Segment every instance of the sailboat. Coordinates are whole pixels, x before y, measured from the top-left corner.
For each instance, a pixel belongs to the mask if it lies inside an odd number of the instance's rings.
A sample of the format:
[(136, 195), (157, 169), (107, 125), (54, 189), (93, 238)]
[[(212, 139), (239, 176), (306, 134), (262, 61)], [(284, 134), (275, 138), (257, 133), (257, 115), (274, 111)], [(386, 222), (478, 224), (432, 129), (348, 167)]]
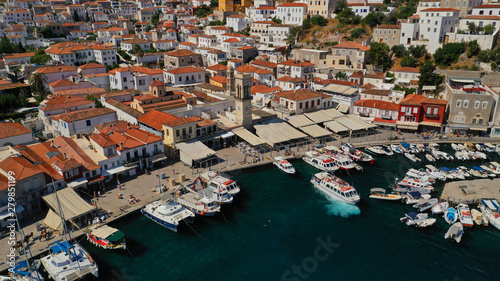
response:
[(90, 274), (98, 278), (98, 266), (87, 251), (80, 245), (72, 239), (65, 222), (64, 215), (56, 190), (55, 193), (59, 210), (59, 213), (65, 234), (64, 236), (65, 241), (61, 243), (57, 240), (54, 245), (50, 247), (50, 254), (40, 259), (48, 273), (50, 278), (56, 281), (70, 281), (79, 280)]

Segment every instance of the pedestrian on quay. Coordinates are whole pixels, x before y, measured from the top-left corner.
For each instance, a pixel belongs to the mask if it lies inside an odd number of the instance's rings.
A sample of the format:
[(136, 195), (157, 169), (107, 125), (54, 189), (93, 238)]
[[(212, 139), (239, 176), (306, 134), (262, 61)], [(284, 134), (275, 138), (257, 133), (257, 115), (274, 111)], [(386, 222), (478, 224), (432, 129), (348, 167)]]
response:
[(175, 169), (173, 169), (173, 174), (175, 174)]
[(122, 205), (120, 208), (120, 212), (123, 213), (124, 211), (124, 207)]

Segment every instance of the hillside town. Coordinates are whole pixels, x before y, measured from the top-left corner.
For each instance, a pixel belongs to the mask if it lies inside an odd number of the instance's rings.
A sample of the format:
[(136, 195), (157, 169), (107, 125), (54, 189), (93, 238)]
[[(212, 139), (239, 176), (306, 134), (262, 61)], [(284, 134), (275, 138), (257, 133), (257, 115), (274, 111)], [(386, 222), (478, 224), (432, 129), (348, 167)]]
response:
[[(15, 197), (19, 216), (30, 223), (33, 216), (43, 219), (60, 211), (44, 197), (68, 187), (78, 192), (88, 201), (109, 186), (116, 186), (158, 170), (174, 178), (176, 163), (190, 169), (206, 169), (226, 161), (228, 156), (217, 152), (231, 147), (237, 151), (238, 164), (261, 162), (274, 154), (295, 155), (302, 147), (383, 134), (385, 138), (405, 135), (426, 138), (500, 138), (500, 49), (497, 45), (500, 25), (500, 3), (487, 0), (426, 0), (394, 1), (372, 0), (96, 0), (1, 0), (0, 5), (0, 208), (0, 222), (3, 229), (8, 225), (9, 184), (12, 170), (18, 188)], [(85, 225), (94, 215), (87, 213), (78, 217), (77, 225)], [(153, 173), (154, 182), (161, 180)]]

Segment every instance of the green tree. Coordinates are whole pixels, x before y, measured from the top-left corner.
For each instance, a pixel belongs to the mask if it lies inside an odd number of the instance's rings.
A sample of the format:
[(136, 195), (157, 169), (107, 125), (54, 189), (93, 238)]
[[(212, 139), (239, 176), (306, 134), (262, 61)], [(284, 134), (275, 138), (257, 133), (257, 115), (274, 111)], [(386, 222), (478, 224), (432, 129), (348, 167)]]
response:
[(24, 47), (20, 41), (14, 48), (15, 48), (15, 52), (18, 53), (25, 53), (26, 51)]
[(345, 82), (348, 78), (347, 74), (343, 71), (340, 71), (335, 74), (335, 78), (339, 80), (344, 80)]
[(419, 60), (418, 60), (413, 57), (411, 57), (407, 55), (403, 57), (400, 63), (402, 67), (417, 67), (419, 64)]
[(35, 64), (43, 64), (47, 63), (50, 59), (50, 55), (46, 54), (44, 50), (42, 49), (40, 49), (35, 51), (35, 55), (34, 56), (30, 58), (30, 63)]
[(377, 66), (382, 66), (384, 70), (384, 71), (388, 69), (392, 66), (392, 62), (390, 58), (390, 49), (385, 43), (373, 42), (371, 43), (370, 44), (370, 48), (367, 53), (367, 63), (370, 64)]
[(474, 56), (478, 55), (480, 51), (481, 51), (480, 46), (477, 42), (477, 40), (474, 40), (467, 43), (468, 50), (467, 55), (470, 59), (473, 55)]
[(338, 0), (334, 10), (335, 13), (337, 14), (341, 12), (347, 8), (348, 7), (347, 4), (347, 0)]
[(272, 21), (278, 24), (281, 24), (282, 22), (282, 20), (276, 17), (274, 17), (273, 16)]
[(291, 29), (290, 32), (285, 40), (288, 45), (293, 45), (295, 44), (295, 40), (303, 35), (303, 31), (304, 29), (300, 26), (296, 26)]
[(386, 17), (384, 13), (380, 11), (371, 11), (366, 17), (361, 20), (361, 22), (369, 25), (372, 27), (374, 27), (383, 23), (385, 18)]
[(351, 37), (357, 39), (357, 38), (361, 38), (363, 35), (367, 33), (367, 30), (365, 28), (361, 27), (360, 28), (356, 28), (351, 31)]
[(494, 51), (492, 50), (483, 50), (478, 53), (477, 58), (478, 59), (482, 62), (491, 62), (493, 57), (494, 57)]
[(47, 82), (45, 77), (42, 73), (35, 72), (31, 74), (29, 81), (32, 90), (34, 94), (36, 99), (40, 102), (44, 100), (47, 96), (49, 92), (46, 87)]
[(311, 17), (310, 21), (312, 25), (326, 26), (328, 22), (323, 16), (319, 15), (315, 15)]
[(96, 102), (95, 103), (96, 108), (102, 108), (103, 106), (100, 100), (97, 98), (89, 94), (87, 94), (86, 99), (92, 101)]
[(493, 25), (489, 24), (485, 26), (484, 29), (485, 33), (490, 35), (494, 33), (495, 31), (495, 27)]
[(402, 45), (396, 45), (391, 48), (391, 50), (396, 57), (401, 58), (405, 55), (406, 51), (405, 46), (401, 44)]
[(49, 27), (45, 27), (41, 29), (40, 28), (40, 32), (44, 38), (50, 38), (54, 37), (53, 31)]
[(406, 4), (406, 5), (399, 8), (397, 14), (397, 18), (402, 19), (406, 19), (416, 13), (417, 7), (419, 1), (417, 0), (409, 0)]
[(14, 53), (14, 49), (11, 44), (6, 35), (4, 35), (1, 40), (0, 43), (0, 53), (4, 53), (9, 54)]
[(357, 24), (359, 23), (361, 18), (355, 14), (353, 10), (349, 8), (347, 8), (345, 9), (339, 13), (338, 13), (336, 18), (338, 19), (340, 23), (347, 24)]
[(442, 66), (450, 66), (452, 63), (457, 61), (461, 54), (465, 52), (466, 48), (465, 43), (449, 43), (444, 45), (443, 46), (443, 47), (437, 49), (434, 55), (434, 59), (437, 65)]
[(420, 67), (419, 86), (421, 88), (424, 86), (438, 86), (444, 82), (444, 76), (439, 74), (435, 72), (436, 68), (436, 67), (432, 61), (429, 60), (424, 62), (422, 66)]
[(195, 16), (199, 18), (202, 18), (207, 16), (212, 13), (212, 11), (213, 9), (206, 6), (207, 5), (202, 5), (202, 6), (197, 8), (194, 13)]
[(408, 49), (408, 50), (412, 57), (416, 58), (420, 58), (427, 54), (427, 51), (425, 46), (423, 45), (418, 45), (416, 46), (410, 46)]
[(80, 18), (76, 10), (75, 10), (73, 14), (73, 18), (74, 22), (79, 22), (80, 20)]
[(87, 10), (85, 20), (86, 22), (90, 22), (90, 18)]
[(156, 13), (152, 16), (151, 21), (153, 26), (156, 27), (158, 26), (160, 15), (159, 13)]

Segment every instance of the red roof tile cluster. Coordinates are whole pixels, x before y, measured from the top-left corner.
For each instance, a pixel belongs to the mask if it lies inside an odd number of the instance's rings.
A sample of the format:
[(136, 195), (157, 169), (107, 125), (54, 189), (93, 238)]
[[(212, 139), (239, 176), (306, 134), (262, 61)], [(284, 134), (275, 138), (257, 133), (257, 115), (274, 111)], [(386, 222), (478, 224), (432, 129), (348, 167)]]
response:
[(398, 104), (390, 102), (378, 100), (359, 100), (354, 104), (355, 106), (366, 107), (375, 108), (383, 110), (399, 111), (399, 107)]
[(34, 165), (26, 159), (22, 157), (9, 157), (0, 162), (0, 169), (6, 171), (13, 172), (13, 176), (17, 182), (18, 181), (35, 176), (36, 175), (43, 173), (43, 171), (39, 169)]
[(320, 92), (315, 91), (308, 89), (300, 89), (302, 90), (285, 91), (279, 92), (275, 94), (277, 97), (297, 101), (315, 98), (318, 97), (331, 97), (327, 95)]
[(426, 99), (424, 96), (416, 94), (411, 94), (407, 96), (402, 100), (401, 99), (400, 105), (418, 106), (421, 105), (421, 102)]
[(170, 127), (174, 127), (191, 123), (199, 122), (199, 117), (191, 117), (187, 118), (183, 117), (179, 117), (174, 115), (163, 112), (158, 111), (153, 109), (144, 115), (138, 118), (138, 121), (156, 129), (163, 132), (163, 124)]
[(68, 123), (70, 123), (81, 120), (92, 118), (109, 114), (115, 113), (112, 109), (108, 108), (91, 108), (93, 109), (82, 110), (74, 112), (66, 113), (57, 115), (53, 117), (53, 120), (62, 120)]
[(332, 47), (335, 48), (341, 49), (344, 48), (353, 49), (357, 49), (363, 51), (367, 51), (371, 48), (370, 47), (361, 45), (361, 44), (351, 41), (347, 41), (343, 42)]
[(91, 170), (99, 169), (101, 165), (98, 165), (80, 148), (72, 138), (60, 136), (53, 140), (54, 143), (59, 150), (65, 155), (67, 159), (71, 158), (85, 167), (86, 169)]
[(18, 123), (14, 123), (2, 122), (4, 123), (0, 123), (0, 139), (27, 134), (31, 134), (32, 132), (31, 130)]

